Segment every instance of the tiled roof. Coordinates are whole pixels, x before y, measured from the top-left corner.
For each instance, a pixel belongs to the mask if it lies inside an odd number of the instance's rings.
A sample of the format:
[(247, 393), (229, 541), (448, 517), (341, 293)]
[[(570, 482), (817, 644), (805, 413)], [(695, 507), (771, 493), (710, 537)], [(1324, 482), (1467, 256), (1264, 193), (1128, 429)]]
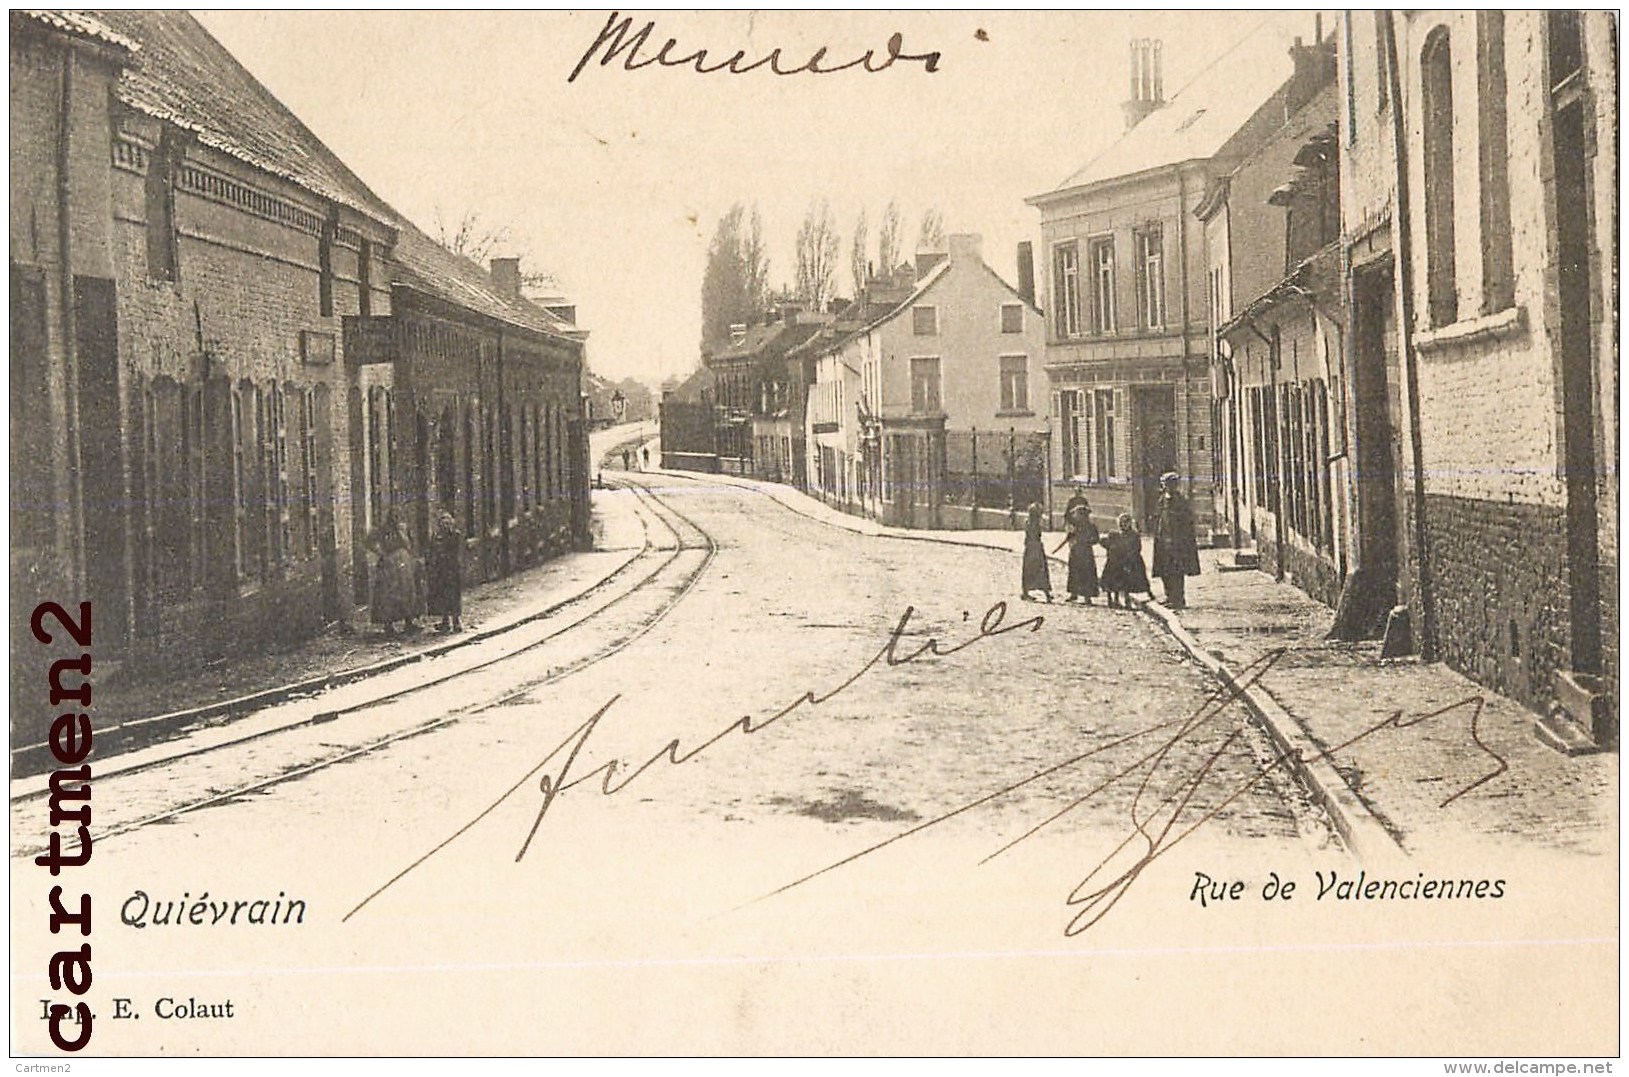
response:
[(120, 9), (87, 16), (55, 13), (42, 17), (52, 26), (60, 18), (82, 33), (94, 28), (139, 48), (137, 62), (123, 73), (117, 93), (128, 106), (193, 132), (199, 141), (265, 172), (278, 175), (323, 198), (350, 207), (400, 231), (394, 251), (396, 281), (511, 325), (578, 340), (585, 334), (529, 302), (499, 293), (484, 268), (442, 247), (382, 200), (187, 12)]
[(93, 12), (88, 18), (140, 46), (137, 63), (125, 71), (118, 88), (119, 98), (131, 107), (193, 132), (201, 143), (292, 182), (320, 196), (386, 222), (396, 215), (265, 87), (252, 76), (193, 16), (182, 11), (121, 9)]
[(35, 10), (31, 11), (13, 11), (13, 18), (35, 23), (70, 36), (86, 39), (130, 53), (139, 51), (137, 43), (116, 32), (105, 23), (94, 17), (81, 12)]
[(393, 214), (392, 219), (401, 230), (394, 252), (397, 269), (395, 283), (435, 296), (496, 320), (554, 336), (581, 339), (586, 334), (527, 300), (510, 298), (497, 290), (487, 272), (472, 261), (445, 248), (404, 218)]
[(1051, 194), (1190, 160), (1206, 159), (1216, 154), (1293, 73), (1288, 51), (1292, 39), (1282, 20), (1269, 18), (1220, 56), (1169, 99), (1104, 151), (1060, 183)]

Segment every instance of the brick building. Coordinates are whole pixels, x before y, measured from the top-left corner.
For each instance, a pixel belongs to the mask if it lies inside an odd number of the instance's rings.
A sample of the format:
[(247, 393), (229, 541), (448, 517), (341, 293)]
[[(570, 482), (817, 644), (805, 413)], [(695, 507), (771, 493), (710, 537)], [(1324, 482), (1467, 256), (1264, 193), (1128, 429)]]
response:
[(522, 297), (518, 261), (495, 258), (491, 276), (402, 220), (392, 260), (392, 312), (345, 319), (345, 344), (355, 380), (348, 390), (355, 599), (367, 601), (367, 536), (393, 507), (405, 512), (416, 541), (427, 543), (436, 513), (447, 512), (458, 521), (466, 535), (464, 576), (467, 581), (497, 578), (588, 542), (588, 449), (581, 395), (583, 333)]
[[(367, 418), (391, 413), (389, 361), (378, 336), (353, 329), (436, 306), (438, 316), (497, 323), (472, 279), (486, 276), (468, 262), (438, 279), (420, 263), (442, 264), (422, 235), (376, 196), (188, 14), (124, 10), (87, 14), (11, 14), (12, 611), (14, 619), (43, 597), (94, 602), (97, 644), (106, 655), (182, 658), (309, 634), (368, 600), (361, 541), (386, 498), (416, 498), (418, 491), (386, 479), (408, 476)], [(568, 425), (581, 411), (572, 367), (580, 368), (582, 343), (566, 333), (547, 383), (558, 421)], [(576, 526), (586, 520), (586, 493), (575, 495)], [(490, 435), (480, 452), (500, 452), (505, 439)], [(560, 480), (586, 487), (586, 467)], [(477, 455), (486, 474), (510, 469)]]
[(1383, 584), (1394, 576), (1397, 599), (1418, 650), (1536, 708), (1557, 713), (1544, 729), (1561, 744), (1580, 732), (1600, 744), (1616, 740), (1617, 596), (1616, 30), (1610, 13), (1430, 11), (1350, 14), (1342, 25), (1342, 247), (1353, 305), (1349, 342), (1354, 444), (1359, 463), (1357, 564)]
[(716, 435), (721, 470), (781, 482), (797, 482), (805, 469), (805, 447), (798, 363), (788, 361), (787, 354), (834, 320), (831, 315), (806, 312), (792, 304), (770, 312), (754, 322), (733, 326), (730, 340), (719, 349), (703, 353), (703, 365), (713, 376)]

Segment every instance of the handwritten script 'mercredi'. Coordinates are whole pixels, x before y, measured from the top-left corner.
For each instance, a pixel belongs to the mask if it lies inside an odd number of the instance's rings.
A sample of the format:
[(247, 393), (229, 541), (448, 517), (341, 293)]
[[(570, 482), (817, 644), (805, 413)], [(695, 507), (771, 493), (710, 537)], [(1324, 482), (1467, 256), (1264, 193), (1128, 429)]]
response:
[(937, 72), (941, 53), (937, 51), (914, 54), (903, 52), (903, 34), (895, 32), (886, 40), (884, 55), (879, 58), (875, 49), (868, 49), (853, 59), (840, 63), (826, 63), (828, 47), (820, 46), (798, 67), (782, 67), (782, 49), (775, 47), (748, 63), (746, 50), (740, 48), (726, 58), (709, 64), (707, 47), (682, 54), (676, 39), (670, 37), (651, 55), (642, 54), (655, 30), (655, 20), (648, 20), (641, 29), (630, 33), (634, 19), (612, 12), (601, 30), (572, 70), (566, 81), (573, 82), (597, 55), (601, 67), (610, 66), (621, 56), (624, 70), (631, 71), (654, 65), (669, 67), (689, 67), (699, 74), (725, 73), (738, 75), (764, 68), (777, 75), (830, 74), (852, 70), (875, 74), (892, 67), (896, 62), (920, 63), (927, 74)]

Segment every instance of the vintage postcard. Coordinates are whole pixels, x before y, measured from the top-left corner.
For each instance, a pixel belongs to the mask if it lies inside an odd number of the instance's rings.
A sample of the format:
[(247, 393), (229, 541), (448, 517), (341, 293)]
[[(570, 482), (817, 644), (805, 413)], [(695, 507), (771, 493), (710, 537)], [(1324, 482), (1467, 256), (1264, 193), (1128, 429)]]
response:
[(1618, 20), (1602, 11), (10, 12), (10, 1051), (36, 1064), (94, 1057), (689, 1055), (1373, 1056), (1607, 1072), (1619, 1050)]

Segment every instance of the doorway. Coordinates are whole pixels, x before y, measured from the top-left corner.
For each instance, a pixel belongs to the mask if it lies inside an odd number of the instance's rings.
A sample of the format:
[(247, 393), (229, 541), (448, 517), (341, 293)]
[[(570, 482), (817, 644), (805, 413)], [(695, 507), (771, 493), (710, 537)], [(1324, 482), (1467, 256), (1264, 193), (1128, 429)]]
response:
[(1571, 668), (1578, 672), (1601, 672), (1600, 573), (1596, 480), (1598, 465), (1595, 425), (1595, 377), (1591, 330), (1592, 277), (1589, 226), (1592, 219), (1587, 168), (1592, 160), (1587, 151), (1585, 101), (1580, 93), (1556, 93), (1553, 126), (1557, 236), (1560, 371), (1563, 421), (1563, 450), (1567, 506), (1566, 519)]
[(1169, 386), (1132, 389), (1134, 456), (1134, 513), (1140, 527), (1144, 527), (1160, 493), (1160, 475), (1177, 470), (1177, 454), (1174, 387)]

